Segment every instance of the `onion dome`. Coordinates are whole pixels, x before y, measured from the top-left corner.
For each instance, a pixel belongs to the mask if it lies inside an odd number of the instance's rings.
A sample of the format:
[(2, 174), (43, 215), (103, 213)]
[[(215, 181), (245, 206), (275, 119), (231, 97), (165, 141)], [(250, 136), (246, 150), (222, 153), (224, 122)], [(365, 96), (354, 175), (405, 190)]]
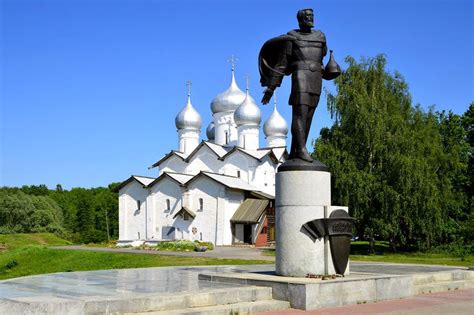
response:
[(202, 120), (199, 114), (191, 104), (190, 95), (190, 89), (188, 86), (188, 97), (186, 106), (179, 112), (175, 119), (175, 124), (177, 129), (181, 129), (200, 130), (202, 125)]
[(208, 140), (215, 140), (215, 126), (213, 121), (211, 121), (208, 126), (206, 130), (206, 133)]
[(276, 98), (274, 95), (274, 107), (273, 111), (271, 115), (265, 122), (263, 128), (264, 133), (266, 137), (273, 136), (284, 136), (286, 137), (288, 133), (288, 126), (285, 120), (280, 114), (277, 110), (276, 105)]
[(237, 86), (234, 75), (234, 68), (232, 65), (231, 83), (227, 90), (219, 94), (212, 100), (211, 105), (211, 110), (213, 114), (221, 112), (231, 112), (235, 111), (240, 104), (245, 100), (246, 94)]
[(259, 126), (261, 119), (261, 109), (257, 106), (255, 102), (251, 97), (247, 86), (246, 92), (246, 96), (242, 104), (238, 107), (234, 113), (234, 119), (235, 123), (239, 126), (244, 125), (255, 126)]

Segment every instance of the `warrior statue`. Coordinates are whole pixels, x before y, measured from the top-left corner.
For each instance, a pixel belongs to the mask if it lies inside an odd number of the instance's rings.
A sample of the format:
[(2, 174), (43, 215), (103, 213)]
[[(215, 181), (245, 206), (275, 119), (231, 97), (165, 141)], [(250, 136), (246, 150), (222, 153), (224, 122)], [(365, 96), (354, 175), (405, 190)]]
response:
[(291, 31), (284, 35), (268, 40), (261, 49), (259, 57), (259, 69), (261, 77), (261, 85), (267, 88), (261, 102), (266, 105), (270, 100), (275, 89), (280, 86), (285, 75), (292, 75), (292, 87), (289, 102), (292, 107), (292, 123), (291, 128), (292, 138), (289, 159), (298, 159), (309, 162), (314, 162), (306, 148), (306, 144), (313, 116), (321, 94), (322, 79), (331, 80), (337, 77), (342, 72), (331, 54), (330, 60), (324, 69), (323, 64), (323, 58), (327, 53), (326, 39), (324, 33), (319, 30), (313, 30), (313, 9), (304, 9), (297, 12), (299, 29)]

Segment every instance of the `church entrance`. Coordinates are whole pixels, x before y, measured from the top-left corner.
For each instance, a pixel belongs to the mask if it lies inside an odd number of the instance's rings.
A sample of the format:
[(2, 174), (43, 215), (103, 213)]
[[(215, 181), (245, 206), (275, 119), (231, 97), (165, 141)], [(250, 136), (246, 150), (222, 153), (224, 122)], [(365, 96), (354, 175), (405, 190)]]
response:
[(252, 225), (250, 224), (244, 224), (244, 228), (243, 239), (244, 243), (248, 244), (252, 244)]

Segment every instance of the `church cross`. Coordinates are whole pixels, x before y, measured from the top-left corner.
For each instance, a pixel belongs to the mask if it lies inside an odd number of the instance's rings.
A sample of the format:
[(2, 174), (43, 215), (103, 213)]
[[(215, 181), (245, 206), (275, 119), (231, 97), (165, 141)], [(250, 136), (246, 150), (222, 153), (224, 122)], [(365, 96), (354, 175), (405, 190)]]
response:
[(248, 73), (245, 77), (246, 83), (246, 89), (248, 92), (249, 88), (249, 84), (250, 76)]
[(192, 83), (189, 79), (187, 82), (188, 96), (192, 95), (191, 94), (191, 87)]
[(232, 63), (231, 64), (232, 70), (233, 72), (235, 68), (235, 64), (238, 62), (238, 58), (237, 58), (232, 54), (230, 58), (229, 60), (228, 58), (228, 62)]

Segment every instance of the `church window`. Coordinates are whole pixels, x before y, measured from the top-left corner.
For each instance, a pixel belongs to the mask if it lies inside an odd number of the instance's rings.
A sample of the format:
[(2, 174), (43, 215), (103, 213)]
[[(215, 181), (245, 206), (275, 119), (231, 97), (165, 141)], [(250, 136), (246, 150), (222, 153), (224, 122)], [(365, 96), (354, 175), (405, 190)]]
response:
[(229, 142), (229, 132), (227, 131), (225, 131), (225, 144), (228, 144)]
[(170, 199), (166, 199), (166, 211), (170, 211), (171, 209), (170, 203)]
[(199, 211), (203, 211), (203, 198), (199, 198)]
[(240, 178), (241, 177), (241, 173), (239, 169), (237, 172), (237, 177)]

